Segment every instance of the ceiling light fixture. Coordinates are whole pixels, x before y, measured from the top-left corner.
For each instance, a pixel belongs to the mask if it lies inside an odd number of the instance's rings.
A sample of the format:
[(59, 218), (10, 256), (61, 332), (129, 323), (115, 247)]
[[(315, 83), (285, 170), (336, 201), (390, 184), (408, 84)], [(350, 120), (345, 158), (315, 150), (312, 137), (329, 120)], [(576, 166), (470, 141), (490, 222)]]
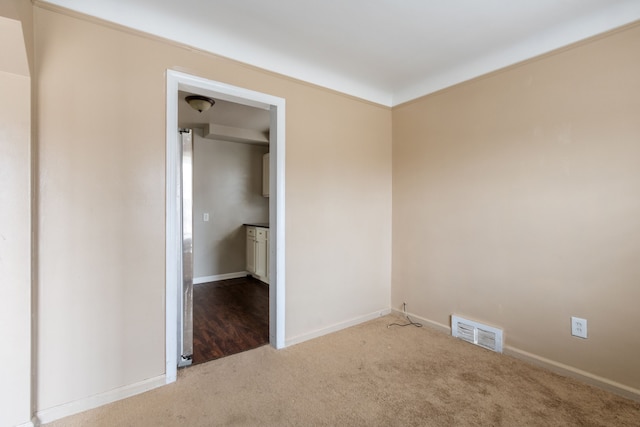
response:
[(186, 96), (185, 100), (192, 108), (200, 112), (206, 111), (216, 103), (213, 99), (203, 96), (197, 95)]

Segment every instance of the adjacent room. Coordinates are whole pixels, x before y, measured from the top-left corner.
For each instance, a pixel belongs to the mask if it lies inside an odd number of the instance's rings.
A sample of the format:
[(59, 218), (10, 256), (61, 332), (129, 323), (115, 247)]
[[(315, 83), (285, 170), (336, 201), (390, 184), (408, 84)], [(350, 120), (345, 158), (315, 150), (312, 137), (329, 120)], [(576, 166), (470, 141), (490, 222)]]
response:
[(178, 92), (178, 124), (181, 133), (189, 133), (188, 147), (183, 148), (181, 167), (183, 210), (183, 237), (189, 244), (183, 264), (183, 279), (191, 279), (185, 286), (186, 292), (192, 295), (184, 316), (189, 320), (182, 325), (193, 338), (184, 344), (185, 365), (201, 363), (269, 344), (269, 281), (267, 252), (269, 225), (269, 139), (270, 113), (266, 110), (185, 92)]
[[(0, 177), (0, 328), (3, 346), (0, 363), (7, 368), (0, 385), (0, 426), (77, 425), (98, 420), (112, 408), (128, 408), (123, 424), (159, 417), (166, 424), (193, 415), (192, 425), (208, 425), (212, 411), (226, 414), (223, 424), (305, 425), (473, 424), (515, 425), (526, 414), (537, 415), (615, 425), (616, 412), (627, 426), (640, 412), (640, 335), (634, 332), (640, 297), (640, 4), (637, 0), (435, 1), (218, 1), (4, 0), (0, 5)], [(188, 95), (212, 99), (207, 110), (189, 105)], [(193, 398), (187, 407), (166, 396), (183, 391)], [(190, 205), (183, 172), (192, 168)], [(192, 163), (184, 163), (187, 138)], [(72, 418), (86, 411), (94, 418)]]

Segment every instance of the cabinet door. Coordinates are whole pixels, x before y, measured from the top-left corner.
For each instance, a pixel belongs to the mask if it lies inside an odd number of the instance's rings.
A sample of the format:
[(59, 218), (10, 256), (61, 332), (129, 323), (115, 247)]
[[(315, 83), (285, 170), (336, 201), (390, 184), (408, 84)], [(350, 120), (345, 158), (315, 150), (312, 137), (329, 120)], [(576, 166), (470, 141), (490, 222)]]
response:
[(246, 270), (252, 274), (256, 273), (256, 252), (255, 227), (247, 227), (246, 246)]
[(266, 268), (267, 256), (267, 250), (266, 229), (261, 228), (257, 228), (256, 233), (256, 240), (255, 263), (255, 274), (264, 281), (266, 278), (267, 272)]

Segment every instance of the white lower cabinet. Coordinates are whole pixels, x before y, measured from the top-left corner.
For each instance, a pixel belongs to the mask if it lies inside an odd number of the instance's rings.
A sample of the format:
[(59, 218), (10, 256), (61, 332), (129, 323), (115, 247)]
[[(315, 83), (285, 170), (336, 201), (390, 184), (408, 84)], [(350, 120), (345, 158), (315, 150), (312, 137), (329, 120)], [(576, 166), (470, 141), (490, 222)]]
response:
[(269, 229), (263, 227), (247, 226), (246, 245), (246, 269), (251, 275), (268, 284), (269, 282)]
[(250, 274), (254, 274), (256, 269), (256, 240), (255, 236), (256, 232), (256, 227), (246, 227), (246, 269)]

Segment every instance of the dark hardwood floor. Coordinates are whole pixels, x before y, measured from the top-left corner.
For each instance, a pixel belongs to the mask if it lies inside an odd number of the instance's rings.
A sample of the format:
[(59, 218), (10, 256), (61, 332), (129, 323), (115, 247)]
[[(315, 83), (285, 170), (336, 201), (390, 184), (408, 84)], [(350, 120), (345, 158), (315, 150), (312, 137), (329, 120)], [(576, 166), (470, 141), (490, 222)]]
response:
[(269, 290), (267, 285), (258, 280), (251, 277), (244, 277), (236, 279), (232, 279), (195, 285), (193, 289), (193, 364), (201, 363), (248, 350), (267, 344), (269, 340)]

